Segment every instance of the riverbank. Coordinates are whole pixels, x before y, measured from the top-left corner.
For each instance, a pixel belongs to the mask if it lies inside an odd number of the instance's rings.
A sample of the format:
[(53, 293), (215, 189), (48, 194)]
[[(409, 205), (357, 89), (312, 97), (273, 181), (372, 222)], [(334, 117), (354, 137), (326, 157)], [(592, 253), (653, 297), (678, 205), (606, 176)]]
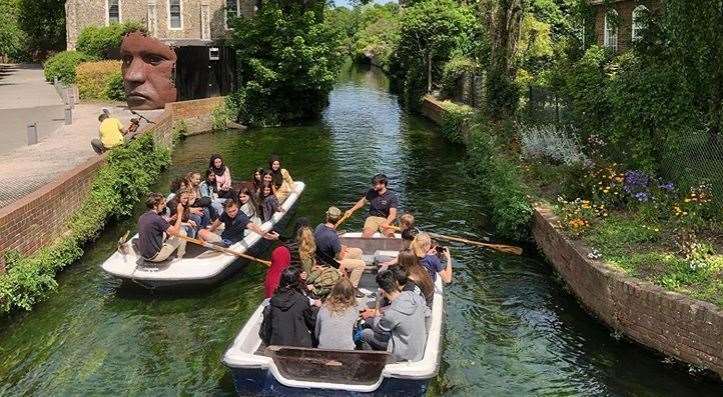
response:
[(95, 157), (63, 174), (53, 182), (0, 210), (0, 234), (7, 237), (0, 242), (0, 313), (19, 308), (28, 310), (57, 286), (55, 279), (56, 272), (79, 258), (83, 254), (82, 246), (95, 237), (109, 220), (129, 215), (134, 205), (155, 181), (156, 177), (169, 162), (174, 142), (180, 134), (213, 130), (212, 111), (223, 104), (223, 98), (173, 103), (142, 130), (142, 135), (124, 146)]
[[(551, 208), (544, 206), (536, 208), (531, 223), (535, 241), (565, 282), (588, 309), (609, 326), (644, 345), (701, 369), (713, 371), (723, 378), (723, 310), (708, 302), (687, 298), (684, 294), (695, 296), (697, 292), (679, 288), (683, 294), (677, 294), (648, 282), (633, 278), (629, 269), (604, 264), (605, 258), (595, 249), (585, 247), (581, 241), (573, 242), (563, 233), (570, 219), (560, 222), (552, 213)], [(427, 96), (422, 100), (422, 114), (440, 125), (443, 133), (451, 142), (466, 143), (469, 153), (484, 153), (473, 158), (474, 167), (488, 169), (496, 164), (507, 169), (521, 194), (525, 194), (529, 201), (540, 194), (530, 186), (529, 176), (522, 171), (528, 167), (510, 160), (509, 156), (496, 154), (488, 146), (495, 136), (478, 137), (479, 126), (469, 128), (474, 116), (467, 108)], [(716, 285), (720, 285), (722, 276), (712, 268), (713, 279), (701, 279), (701, 288), (714, 289), (704, 295), (720, 305), (723, 299)], [(581, 217), (581, 211), (588, 208), (592, 211), (607, 211), (581, 200), (573, 216)], [(614, 234), (606, 237), (615, 241), (621, 237)], [(651, 247), (637, 246), (640, 250), (649, 251)], [(622, 287), (612, 289), (611, 282)], [(650, 232), (658, 233), (659, 229), (650, 228)], [(648, 256), (646, 260), (656, 260), (654, 256)], [(693, 201), (702, 196), (693, 194)], [(628, 236), (627, 244), (635, 243)], [(509, 151), (497, 146), (502, 153)], [(510, 190), (507, 182), (504, 191)], [(602, 282), (600, 274), (608, 281)], [(486, 175), (495, 175), (487, 170)], [(486, 190), (494, 191), (494, 186)], [(624, 255), (636, 255), (629, 252)]]

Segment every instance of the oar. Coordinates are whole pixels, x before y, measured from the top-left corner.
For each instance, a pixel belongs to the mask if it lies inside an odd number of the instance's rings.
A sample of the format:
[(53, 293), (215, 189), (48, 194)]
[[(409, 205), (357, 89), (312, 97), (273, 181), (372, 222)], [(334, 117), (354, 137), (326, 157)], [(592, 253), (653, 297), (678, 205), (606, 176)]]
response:
[(271, 266), (271, 262), (264, 260), (242, 253), (223, 247), (201, 240), (192, 238), (185, 236), (177, 235), (180, 239), (217, 251), (222, 252), (264, 264), (267, 266)]
[[(521, 255), (523, 251), (521, 247), (514, 246), (510, 245), (500, 244), (486, 243), (453, 236), (448, 236), (435, 233), (428, 233), (432, 238), (451, 241), (459, 242), (463, 243), (492, 249), (500, 252), (512, 254), (517, 255)], [(398, 231), (401, 229), (396, 226), (390, 225), (390, 227)]]
[(352, 216), (354, 211), (352, 211), (348, 213), (348, 216), (346, 212), (342, 218), (336, 223), (335, 227), (338, 229), (339, 226), (350, 217)]

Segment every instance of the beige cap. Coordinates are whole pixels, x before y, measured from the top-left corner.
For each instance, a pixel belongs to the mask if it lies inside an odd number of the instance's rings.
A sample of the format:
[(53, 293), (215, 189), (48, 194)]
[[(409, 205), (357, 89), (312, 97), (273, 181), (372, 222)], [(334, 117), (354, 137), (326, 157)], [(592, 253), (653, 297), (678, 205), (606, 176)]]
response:
[(341, 217), (342, 213), (340, 209), (336, 207), (332, 206), (326, 211), (326, 215), (330, 218), (333, 219), (337, 219)]

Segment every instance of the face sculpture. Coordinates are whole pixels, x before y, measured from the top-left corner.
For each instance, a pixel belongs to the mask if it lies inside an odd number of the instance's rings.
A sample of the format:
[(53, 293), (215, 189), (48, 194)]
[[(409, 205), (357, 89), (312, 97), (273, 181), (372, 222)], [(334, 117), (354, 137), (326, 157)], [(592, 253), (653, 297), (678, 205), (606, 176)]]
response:
[(173, 77), (177, 58), (173, 49), (167, 45), (152, 37), (148, 37), (144, 33), (138, 31), (127, 34), (123, 39), (120, 50), (122, 61), (122, 69), (123, 83), (128, 105), (131, 109), (143, 110), (164, 108), (165, 104), (177, 101), (177, 92)]

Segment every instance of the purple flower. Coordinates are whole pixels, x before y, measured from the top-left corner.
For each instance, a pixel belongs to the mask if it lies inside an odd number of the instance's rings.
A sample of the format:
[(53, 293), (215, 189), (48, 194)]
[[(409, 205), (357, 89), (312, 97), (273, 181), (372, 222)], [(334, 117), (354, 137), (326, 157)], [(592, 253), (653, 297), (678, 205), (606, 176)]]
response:
[(649, 195), (645, 192), (639, 192), (634, 195), (634, 197), (640, 202), (647, 202), (649, 199)]
[(658, 188), (671, 192), (675, 189), (673, 182), (668, 182), (666, 183), (658, 186), (660, 187)]

